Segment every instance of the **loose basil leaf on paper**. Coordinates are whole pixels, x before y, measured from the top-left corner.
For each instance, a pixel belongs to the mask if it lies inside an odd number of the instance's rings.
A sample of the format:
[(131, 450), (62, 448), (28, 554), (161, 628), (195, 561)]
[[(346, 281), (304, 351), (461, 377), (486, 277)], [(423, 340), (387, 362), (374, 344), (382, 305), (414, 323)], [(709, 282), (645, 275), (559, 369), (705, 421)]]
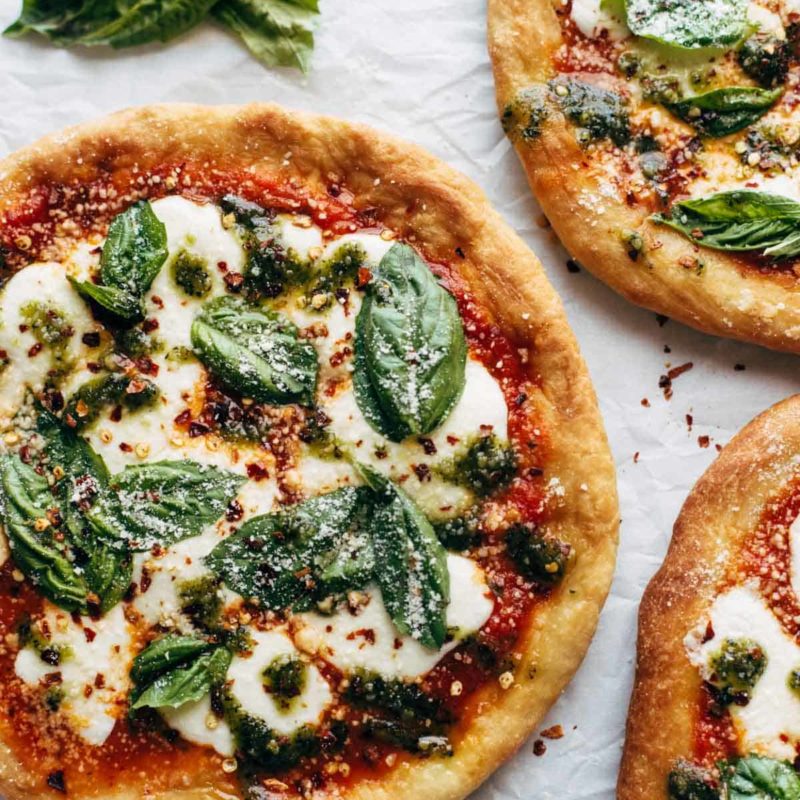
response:
[(232, 589), (245, 597), (258, 599), (263, 607), (273, 610), (291, 609), (298, 611), (310, 609), (317, 602), (333, 594), (363, 587), (371, 580), (375, 564), (367, 521), (372, 494), (367, 488), (346, 487), (305, 501), (281, 513), (264, 515), (250, 520), (235, 533), (219, 544), (205, 560), (206, 565)]
[(93, 301), (107, 311), (128, 321), (142, 317), (142, 301), (168, 256), (166, 228), (153, 211), (148, 201), (141, 201), (115, 217), (111, 224), (101, 257), (99, 275), (100, 283), (72, 280), (73, 285), (79, 293)]
[(146, 707), (157, 708), (176, 708), (186, 703), (200, 700), (214, 687), (223, 684), (232, 656), (228, 649), (196, 637), (171, 634), (153, 642), (135, 658), (131, 671), (131, 678), (134, 684), (131, 697), (131, 711)]
[(376, 567), (376, 578), (382, 593), (384, 604), (395, 626), (400, 633), (411, 636), (428, 648), (437, 649), (444, 644), (447, 632), (446, 613), (450, 592), (446, 552), (440, 543), (430, 523), (422, 512), (404, 491), (385, 477), (368, 467), (360, 465), (359, 470), (363, 478), (378, 496), (370, 522)]
[(240, 37), (256, 58), (268, 66), (297, 66), (304, 72), (308, 71), (314, 44), (313, 23), (319, 12), (318, 0), (228, 0), (215, 5), (213, 11), (214, 16)]
[(702, 134), (712, 137), (722, 137), (736, 132), (751, 125), (759, 119), (772, 107), (782, 94), (783, 90), (779, 88), (772, 90), (750, 87), (730, 87), (717, 89), (667, 105), (667, 107), (681, 119), (691, 125)]
[(764, 255), (776, 258), (788, 258), (800, 255), (800, 203), (783, 196), (751, 190), (736, 190), (713, 194), (703, 198), (685, 201), (675, 204), (668, 214), (657, 214), (652, 217), (654, 221), (677, 230), (699, 245), (714, 249), (730, 251), (759, 251)]
[(310, 342), (301, 339), (297, 328), (286, 318), (274, 312), (249, 305), (237, 298), (221, 297), (206, 304), (191, 326), (191, 341), (195, 353), (216, 379), (232, 390), (260, 402), (283, 404), (292, 403), (312, 404), (316, 387), (318, 364), (316, 350)]
[(155, 42), (167, 42), (183, 34), (212, 14), (241, 38), (255, 56), (268, 65), (295, 66), (307, 71), (313, 46), (313, 23), (319, 12), (317, 0), (116, 0), (69, 0), (65, 2), (50, 0), (24, 0), (19, 18), (5, 30), (5, 36), (16, 37), (35, 32), (45, 37), (58, 46), (83, 45), (109, 45), (117, 49)]
[(722, 765), (721, 774), (723, 785), (725, 789), (724, 796), (726, 800), (800, 800), (800, 777), (790, 763), (756, 755), (750, 755), (739, 759), (732, 764)]
[(67, 547), (55, 540), (51, 523), (38, 530), (48, 519), (48, 512), (57, 506), (46, 479), (38, 474), (16, 456), (4, 456), (0, 462), (0, 511), (14, 563), (49, 600), (69, 611), (86, 611), (88, 588), (83, 578), (79, 575), (69, 557)]
[(462, 323), (455, 300), (439, 283), (425, 263), (409, 245), (395, 244), (382, 259), (368, 287), (366, 296), (356, 319), (354, 390), (358, 406), (371, 426), (390, 440), (398, 442), (411, 435), (426, 435), (447, 418), (463, 392), (467, 349)]
[(634, 35), (650, 39), (666, 45), (683, 49), (720, 48), (730, 46), (741, 40), (748, 30), (747, 14), (748, 0), (624, 0), (626, 23)]
[(110, 486), (85, 513), (93, 532), (115, 548), (137, 552), (150, 550), (156, 545), (169, 546), (179, 541), (199, 534), (203, 528), (219, 519), (245, 479), (241, 476), (213, 466), (203, 465), (187, 460), (177, 461), (166, 461), (130, 466), (110, 480)]

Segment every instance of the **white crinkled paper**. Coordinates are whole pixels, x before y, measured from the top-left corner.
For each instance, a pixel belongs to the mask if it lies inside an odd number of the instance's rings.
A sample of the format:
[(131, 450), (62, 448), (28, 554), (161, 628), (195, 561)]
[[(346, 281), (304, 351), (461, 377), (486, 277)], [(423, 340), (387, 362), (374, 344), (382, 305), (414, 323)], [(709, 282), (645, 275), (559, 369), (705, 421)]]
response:
[[(35, 39), (0, 40), (0, 155), (5, 155), (46, 133), (126, 106), (159, 102), (243, 103), (260, 99), (364, 122), (416, 141), (478, 182), (495, 206), (539, 256), (562, 297), (593, 377), (618, 469), (622, 527), (617, 575), (595, 640), (580, 672), (540, 728), (561, 723), (566, 736), (548, 744), (545, 756), (533, 756), (532, 740), (474, 796), (474, 800), (576, 800), (613, 798), (634, 661), (636, 609), (644, 587), (664, 556), (675, 517), (691, 486), (716, 456), (715, 443), (723, 444), (757, 413), (799, 389), (797, 358), (705, 336), (671, 322), (660, 328), (653, 313), (633, 307), (585, 272), (568, 273), (565, 253), (549, 230), (537, 226), (540, 213), (530, 195), (520, 167), (497, 122), (491, 72), (485, 42), (485, 2), (481, 0), (322, 0), (323, 10), (311, 75), (263, 69), (232, 37), (208, 24), (168, 47), (149, 47), (133, 52), (61, 51)], [(674, 366), (690, 361), (695, 367), (675, 380), (673, 399), (667, 402), (657, 384), (667, 362)], [(17, 14), (18, 0), (0, 0), (0, 24), (6, 25)], [(711, 446), (703, 450), (697, 443), (699, 435), (711, 436)], [(693, 431), (687, 431), (686, 413), (693, 415)], [(734, 371), (734, 364), (746, 364), (746, 371)]]

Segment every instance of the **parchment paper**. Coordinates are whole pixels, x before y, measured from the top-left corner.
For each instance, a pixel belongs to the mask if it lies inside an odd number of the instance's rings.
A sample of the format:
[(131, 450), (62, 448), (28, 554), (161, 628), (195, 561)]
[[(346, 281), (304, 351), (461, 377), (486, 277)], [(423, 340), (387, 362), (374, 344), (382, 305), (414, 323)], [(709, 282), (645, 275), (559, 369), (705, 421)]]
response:
[[(533, 755), (532, 740), (475, 794), (473, 800), (578, 800), (613, 797), (634, 660), (636, 610), (644, 587), (663, 557), (676, 515), (691, 486), (716, 456), (715, 444), (723, 444), (754, 415), (800, 388), (797, 359), (753, 347), (705, 336), (669, 321), (661, 327), (653, 314), (630, 305), (585, 272), (569, 273), (566, 255), (549, 230), (536, 224), (542, 215), (530, 195), (520, 167), (496, 120), (492, 78), (485, 45), (485, 0), (322, 0), (323, 10), (311, 75), (263, 69), (231, 36), (209, 24), (174, 44), (121, 53), (59, 50), (33, 40), (0, 40), (0, 156), (46, 133), (130, 105), (169, 101), (232, 103), (266, 100), (368, 123), (415, 141), (476, 180), (506, 219), (538, 254), (564, 302), (593, 377), (618, 469), (623, 527), (616, 579), (591, 650), (574, 681), (540, 728), (561, 723), (566, 734), (540, 757)], [(675, 381), (673, 398), (667, 402), (657, 384), (666, 367), (690, 362), (695, 366)], [(19, 0), (0, 0), (0, 26), (12, 21)], [(710, 436), (709, 447), (700, 447), (699, 436)], [(685, 414), (693, 415), (693, 429), (689, 432)]]

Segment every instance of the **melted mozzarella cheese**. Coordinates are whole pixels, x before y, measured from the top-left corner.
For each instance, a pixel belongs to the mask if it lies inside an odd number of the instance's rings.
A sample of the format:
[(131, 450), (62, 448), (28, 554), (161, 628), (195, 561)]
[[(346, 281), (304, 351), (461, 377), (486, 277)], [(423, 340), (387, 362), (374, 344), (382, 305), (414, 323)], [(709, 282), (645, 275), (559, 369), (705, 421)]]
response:
[(81, 332), (96, 329), (88, 309), (68, 281), (65, 266), (55, 263), (31, 264), (13, 275), (0, 293), (0, 348), (6, 352), (9, 363), (0, 373), (0, 420), (7, 421), (18, 409), (28, 389), (38, 391), (43, 387), (49, 372), (56, 364), (53, 348), (46, 345), (35, 355), (35, 350), (39, 344), (22, 310), (29, 304), (35, 302), (58, 311), (76, 332), (64, 343), (62, 366), (77, 360), (86, 350), (81, 341)]
[(323, 714), (332, 701), (332, 693), (327, 681), (313, 664), (307, 664), (305, 684), (297, 697), (293, 698), (288, 708), (283, 709), (266, 690), (264, 682), (264, 671), (279, 657), (301, 657), (291, 640), (284, 632), (274, 630), (266, 632), (253, 632), (252, 637), (254, 645), (251, 653), (246, 656), (234, 656), (227, 674), (227, 684), (230, 694), (244, 712), (265, 722), (268, 727), (281, 735), (290, 735), (303, 725), (318, 725)]
[[(437, 452), (429, 455), (415, 437), (400, 443), (390, 442), (373, 429), (361, 413), (350, 385), (346, 385), (333, 398), (321, 397), (322, 408), (331, 421), (328, 430), (343, 443), (350, 443), (355, 458), (397, 481), (402, 481), (403, 487), (428, 514), (436, 517), (457, 515), (473, 502), (469, 490), (446, 482), (433, 471), (422, 472), (420, 478), (414, 468), (423, 465), (432, 468), (454, 455), (472, 438), (490, 430), (502, 440), (507, 439), (508, 411), (501, 388), (480, 362), (469, 358), (466, 365), (465, 386), (461, 398), (443, 424), (429, 435)], [(333, 462), (324, 469), (318, 464), (307, 465), (304, 460), (298, 467), (305, 493), (317, 493), (323, 487), (345, 484), (354, 481), (354, 473), (345, 462)]]
[(201, 700), (185, 704), (177, 708), (165, 708), (160, 710), (161, 715), (169, 726), (178, 732), (187, 741), (203, 746), (209, 746), (221, 755), (227, 757), (233, 756), (235, 749), (235, 742), (230, 728), (226, 721), (217, 717), (212, 711), (209, 696), (205, 696)]
[(301, 648), (326, 660), (346, 674), (362, 668), (392, 678), (415, 678), (429, 671), (464, 638), (479, 630), (490, 617), (494, 607), (494, 600), (479, 566), (469, 559), (451, 554), (447, 558), (451, 595), (446, 614), (447, 626), (455, 631), (454, 638), (438, 650), (430, 650), (411, 637), (398, 634), (384, 605), (379, 588), (374, 585), (367, 589), (368, 602), (355, 613), (343, 608), (328, 616), (316, 613), (305, 613), (295, 617), (296, 630), (295, 640)]
[(749, 22), (763, 32), (772, 34), (778, 38), (785, 39), (785, 32), (782, 20), (780, 15), (761, 5), (756, 2), (752, 2), (748, 5), (747, 16)]
[(573, 0), (571, 12), (572, 20), (584, 36), (591, 38), (600, 36), (605, 30), (611, 40), (620, 40), (625, 38), (630, 34), (626, 26), (619, 20), (602, 7), (602, 0)]
[(134, 655), (132, 643), (132, 630), (125, 618), (123, 608), (120, 604), (98, 621), (83, 617), (76, 623), (69, 614), (46, 602), (47, 611), (45, 617), (53, 645), (63, 649), (62, 661), (57, 667), (45, 664), (33, 649), (25, 648), (19, 652), (15, 664), (15, 672), (25, 683), (36, 686), (47, 675), (60, 672), (62, 679), (60, 686), (64, 695), (59, 709), (83, 739), (93, 745), (102, 745), (111, 733), (117, 720), (125, 715), (127, 697), (130, 684), (129, 671)]
[(320, 228), (310, 223), (308, 218), (299, 219), (290, 215), (278, 215), (273, 224), (273, 232), (284, 249), (296, 258), (303, 260), (316, 257), (322, 250), (323, 244), (322, 232)]
[[(800, 740), (800, 699), (789, 687), (787, 682), (791, 671), (800, 667), (800, 647), (783, 629), (778, 620), (759, 595), (756, 585), (734, 588), (716, 598), (708, 616), (684, 640), (689, 659), (707, 679), (711, 676), (710, 661), (719, 650), (725, 639), (748, 639), (757, 643), (767, 656), (767, 666), (751, 693), (750, 701), (745, 706), (731, 705), (730, 712), (745, 752), (754, 752), (776, 758), (795, 758), (794, 743)], [(713, 638), (704, 642), (709, 620), (714, 633)]]

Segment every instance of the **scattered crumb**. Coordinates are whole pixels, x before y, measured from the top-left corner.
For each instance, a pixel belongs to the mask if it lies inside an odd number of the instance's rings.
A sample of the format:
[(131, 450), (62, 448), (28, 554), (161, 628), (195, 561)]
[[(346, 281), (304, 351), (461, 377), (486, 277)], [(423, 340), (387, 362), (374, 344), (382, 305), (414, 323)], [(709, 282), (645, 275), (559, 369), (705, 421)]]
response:
[(698, 443), (700, 447), (704, 449), (709, 447), (711, 441), (709, 435), (702, 435), (698, 437)]
[(663, 352), (666, 354), (670, 354), (672, 351), (670, 346), (666, 344), (665, 344), (663, 348)]
[(693, 368), (693, 362), (687, 362), (683, 364), (669, 369), (667, 373), (660, 376), (658, 386), (663, 390), (665, 399), (668, 400), (673, 396), (672, 385), (673, 381), (686, 372)]
[(685, 418), (688, 430), (690, 432), (692, 431), (693, 421), (693, 417), (691, 414), (687, 413)]
[(651, 404), (650, 403), (649, 401), (646, 397), (641, 400), (641, 405), (646, 408), (649, 408)]
[(545, 744), (541, 739), (536, 739), (533, 745), (533, 754), (539, 757), (543, 756), (546, 752), (547, 748)]
[(734, 371), (745, 371), (746, 369), (746, 365), (741, 363), (738, 363), (734, 365)]
[(663, 327), (669, 320), (667, 316), (659, 314), (656, 314), (655, 317), (659, 327)]
[(634, 453), (633, 457), (633, 461), (634, 463), (638, 463), (640, 455), (639, 451), (638, 451)]
[(571, 273), (579, 273), (581, 270), (580, 266), (577, 261), (573, 259), (569, 259), (566, 263), (567, 270)]
[(546, 729), (540, 732), (540, 736), (547, 739), (556, 740), (561, 739), (564, 735), (563, 727), (559, 724), (557, 724)]
[(717, 443), (716, 445), (715, 443), (715, 447), (717, 451), (717, 452), (721, 452), (723, 448), (723, 446), (722, 445)]

